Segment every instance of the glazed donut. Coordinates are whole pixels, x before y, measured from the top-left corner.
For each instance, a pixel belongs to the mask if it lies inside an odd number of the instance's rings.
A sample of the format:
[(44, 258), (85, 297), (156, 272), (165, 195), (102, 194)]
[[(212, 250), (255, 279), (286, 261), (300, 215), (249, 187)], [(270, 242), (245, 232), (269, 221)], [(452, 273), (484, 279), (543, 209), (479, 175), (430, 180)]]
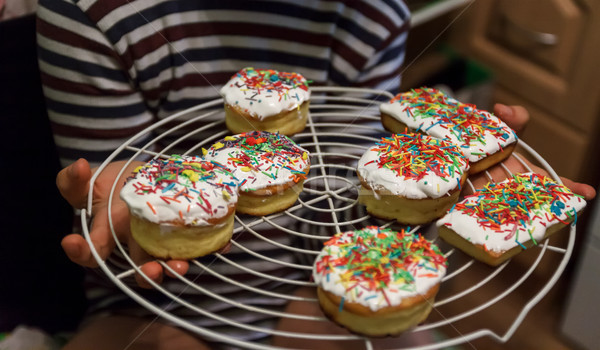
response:
[(586, 204), (585, 200), (566, 187), (558, 184), (547, 177), (534, 173), (515, 174), (513, 177), (498, 183), (489, 183), (482, 189), (465, 198), (454, 206), (446, 215), (437, 221), (439, 236), (450, 244), (476, 259), (492, 266), (496, 266), (511, 258), (523, 250), (538, 244), (565, 226), (575, 221), (577, 217)]
[(320, 306), (326, 315), (335, 322), (358, 334), (373, 336), (396, 335), (424, 321), (430, 312), (442, 278), (445, 274), (447, 265), (446, 259), (437, 246), (426, 240), (419, 234), (413, 234), (403, 230), (399, 232), (386, 228), (372, 226), (362, 229), (337, 234), (327, 241), (315, 261), (313, 268), (313, 278), (317, 286), (317, 293)]
[(474, 105), (462, 103), (433, 88), (420, 88), (396, 95), (390, 102), (380, 104), (381, 119), (383, 126), (392, 133), (404, 132), (408, 128), (413, 131), (421, 132), (437, 138), (446, 139), (459, 146), (464, 154), (469, 158), (471, 174), (483, 171), (509, 157), (517, 143), (517, 137), (514, 131), (492, 113), (478, 109)]
[(271, 69), (264, 69), (244, 68), (232, 77), (228, 83), (223, 86), (220, 92), (224, 99), (225, 117), (226, 127), (233, 133), (242, 133), (257, 130), (275, 132), (290, 136), (304, 130), (307, 121), (310, 93), (308, 82), (301, 74), (275, 71)]
[(233, 220), (238, 197), (238, 182), (229, 170), (217, 163), (203, 160), (199, 157), (174, 155), (166, 159), (155, 159), (136, 169), (133, 175), (129, 177), (120, 193), (120, 197), (128, 206), (131, 215), (131, 234), (140, 247), (152, 256), (165, 259), (190, 259), (206, 255), (218, 250), (228, 244), (233, 232)]
[(238, 213), (254, 215), (267, 215), (286, 209), (295, 203), (303, 188), (303, 184), (310, 169), (309, 152), (295, 144), (291, 139), (284, 135), (263, 131), (253, 131), (226, 137), (212, 145), (208, 150), (203, 150), (204, 159), (217, 162), (225, 165), (239, 181), (239, 199), (237, 209)]
[(447, 141), (418, 133), (405, 133), (382, 138), (377, 144), (366, 151), (358, 162), (357, 171), (361, 186), (359, 190), (359, 203), (365, 205), (368, 213), (379, 218), (394, 219), (402, 223), (414, 225), (427, 223), (441, 217), (454, 204), (458, 201), (460, 191), (467, 177), (469, 162), (456, 146)]

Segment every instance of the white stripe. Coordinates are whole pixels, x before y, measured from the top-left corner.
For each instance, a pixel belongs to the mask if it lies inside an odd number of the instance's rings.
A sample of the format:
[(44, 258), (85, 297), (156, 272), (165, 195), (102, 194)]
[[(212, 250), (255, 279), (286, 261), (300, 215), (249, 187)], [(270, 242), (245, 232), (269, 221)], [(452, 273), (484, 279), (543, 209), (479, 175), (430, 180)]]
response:
[[(281, 0), (273, 0), (276, 2), (291, 4), (312, 10), (316, 10), (320, 12), (334, 12), (339, 14), (343, 17), (357, 24), (365, 30), (383, 39), (387, 38), (390, 32), (376, 21), (370, 18), (365, 16), (360, 12), (352, 8), (348, 7), (342, 2), (329, 2), (317, 1), (318, 8), (313, 1)], [(382, 1), (365, 0), (364, 2), (367, 4), (380, 14), (389, 18), (396, 24), (400, 25), (403, 22), (394, 10)]]
[(81, 10), (85, 12), (93, 5), (98, 1), (96, 0), (80, 0), (77, 4), (77, 5)]
[[(404, 61), (404, 53), (398, 56), (396, 60), (392, 60), (380, 65), (373, 69), (368, 71), (357, 79), (357, 82), (364, 82), (371, 79), (378, 77), (385, 76), (395, 72), (401, 64), (398, 63)], [(400, 75), (400, 72), (397, 74)]]
[(400, 86), (401, 80), (401, 76), (397, 75), (381, 82), (372, 88), (376, 89), (388, 91), (392, 91), (397, 92)]
[(353, 81), (357, 78), (360, 72), (356, 70), (353, 66), (342, 57), (338, 55), (333, 55), (331, 62), (332, 67), (341, 74), (345, 76), (348, 80)]
[(341, 16), (354, 23), (361, 27), (362, 29), (367, 31), (383, 40), (384, 40), (391, 34), (385, 27), (365, 16), (363, 14), (352, 8), (347, 8), (346, 11), (342, 12)]
[(96, 77), (83, 75), (79, 72), (70, 70), (52, 65), (40, 59), (39, 64), (40, 71), (41, 71), (55, 77), (72, 82), (92, 85), (98, 87), (102, 87), (103, 90), (111, 90), (109, 89), (128, 91), (126, 90), (131, 90), (131, 86), (127, 83), (119, 82), (100, 77)]
[(365, 58), (369, 58), (375, 50), (373, 47), (368, 44), (361, 41), (346, 31), (338, 28), (334, 34), (334, 37), (340, 41), (343, 42), (355, 52)]
[[(275, 64), (271, 62), (249, 61), (226, 59), (223, 60), (213, 60), (209, 62), (189, 62), (179, 67), (173, 68), (173, 67), (163, 70), (157, 77), (140, 83), (140, 87), (145, 90), (157, 88), (163, 82), (170, 80), (174, 77), (181, 77), (190, 74), (201, 74), (210, 72), (229, 71), (237, 71), (244, 67), (253, 66), (257, 68), (269, 68), (281, 71), (291, 72), (298, 70), (298, 66), (293, 66), (281, 64)], [(326, 72), (319, 70), (303, 68), (301, 74), (310, 80), (317, 80), (321, 81), (325, 79)], [(217, 97), (220, 86), (215, 86), (215, 94), (200, 96), (198, 97)]]
[[(71, 57), (80, 61), (90, 63), (96, 64), (103, 67), (121, 71), (121, 66), (113, 57), (99, 54), (96, 52), (89, 51), (81, 48), (59, 42), (48, 38), (40, 34), (37, 37), (37, 42), (39, 46), (47, 50), (64, 56)], [(112, 47), (107, 47), (111, 50), (112, 50)]]
[[(224, 36), (191, 37), (165, 44), (141, 58), (135, 62), (135, 68), (140, 71), (149, 67), (172, 53), (181, 54), (185, 57), (185, 51), (188, 50), (211, 48), (230, 47), (255, 49), (265, 47), (264, 43), (268, 40), (268, 47), (270, 51), (282, 52), (297, 55), (300, 53), (304, 56), (327, 60), (329, 56), (331, 49), (297, 42), (290, 42), (285, 40), (271, 39), (267, 39), (259, 37), (244, 37), (244, 40), (240, 40), (239, 36)], [(220, 67), (211, 67), (207, 72), (222, 71), (227, 70)], [(197, 65), (199, 71), (205, 71), (200, 68), (200, 62)], [(240, 69), (237, 66), (235, 70)], [(207, 65), (212, 66), (212, 64)]]
[(187, 87), (180, 90), (174, 91), (169, 92), (168, 101), (172, 102), (176, 102), (185, 99), (198, 99), (199, 97), (206, 98), (219, 98), (220, 96), (218, 95), (219, 91), (218, 88), (214, 88), (210, 86), (206, 87)]
[(153, 120), (153, 116), (148, 113), (144, 113), (134, 116), (129, 117), (105, 119), (103, 118), (85, 118), (56, 112), (56, 111), (49, 110), (48, 112), (50, 120), (55, 123), (68, 126), (88, 129), (93, 130), (106, 130), (135, 127), (140, 126)]
[(132, 105), (138, 103), (143, 103), (143, 99), (139, 93), (134, 93), (125, 96), (119, 95), (106, 95), (94, 96), (77, 94), (54, 89), (46, 86), (44, 89), (44, 95), (49, 98), (56, 101), (63, 102), (74, 105), (88, 106), (93, 107), (115, 107)]
[(113, 26), (120, 21), (130, 16), (135, 15), (164, 1), (144, 0), (139, 0), (135, 1), (127, 1), (126, 4), (120, 6), (115, 10), (109, 13), (97, 22), (98, 27), (105, 31), (109, 30)]
[[(397, 12), (391, 7), (383, 1), (378, 1), (376, 6), (370, 1), (365, 1), (368, 3), (382, 14), (389, 18), (397, 27), (401, 27), (406, 21), (409, 21), (409, 18), (403, 20), (398, 12)], [(403, 1), (396, 1), (396, 4), (403, 10), (403, 14), (409, 15), (410, 13), (409, 9)]]
[(387, 74), (395, 69), (397, 69), (404, 60), (405, 50), (401, 51), (403, 52), (395, 58), (383, 64), (378, 67), (370, 69), (380, 62), (382, 56), (390, 50), (395, 49), (404, 44), (407, 37), (407, 33), (404, 33), (396, 38), (385, 50), (379, 52), (370, 59), (365, 66), (365, 70), (368, 70), (368, 73), (361, 76), (360, 79), (362, 81), (367, 80), (375, 76), (379, 76)]
[(321, 34), (331, 33), (334, 23), (317, 23), (307, 20), (298, 19), (293, 17), (269, 14), (264, 14), (258, 15), (254, 13), (242, 11), (224, 11), (216, 10), (214, 11), (194, 11), (178, 14), (172, 14), (159, 18), (152, 22), (135, 29), (120, 39), (115, 46), (119, 53), (123, 53), (131, 45), (154, 34), (158, 31), (173, 26), (178, 26), (186, 24), (198, 23), (229, 22), (234, 18), (236, 22), (241, 23), (254, 24), (275, 23), (279, 26)]
[[(116, 149), (122, 145), (131, 138), (129, 137), (124, 138), (102, 139), (97, 139), (79, 138), (62, 136), (54, 134), (54, 138), (56, 145), (60, 147), (71, 148), (80, 150), (85, 151), (112, 151)], [(148, 136), (150, 134), (145, 134), (137, 139), (142, 139)]]

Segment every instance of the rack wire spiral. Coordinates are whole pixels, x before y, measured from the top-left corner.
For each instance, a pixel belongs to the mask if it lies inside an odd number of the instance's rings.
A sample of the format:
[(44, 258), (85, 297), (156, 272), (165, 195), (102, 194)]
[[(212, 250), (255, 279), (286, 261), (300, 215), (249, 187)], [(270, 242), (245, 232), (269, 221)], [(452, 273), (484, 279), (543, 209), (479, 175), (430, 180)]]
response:
[[(367, 148), (387, 134), (379, 122), (378, 104), (373, 102), (372, 96), (392, 98), (388, 92), (365, 89), (322, 87), (313, 89), (309, 120), (305, 131), (292, 138), (311, 153), (311, 170), (297, 203), (286, 211), (262, 217), (236, 216), (232, 252), (227, 254), (216, 253), (208, 259), (191, 260), (190, 266), (197, 274), (177, 275), (176, 280), (188, 290), (202, 295), (206, 302), (201, 305), (189, 302), (181, 292), (175, 292), (150, 280), (131, 259), (126, 246), (118, 242), (111, 216), (109, 222), (117, 245), (116, 252), (124, 257), (124, 264), (110, 265), (100, 258), (91, 241), (89, 222), (93, 199), (93, 183), (110, 162), (127, 154), (128, 160), (121, 170), (120, 177), (129, 163), (143, 155), (155, 157), (168, 155), (187, 142), (192, 141), (182, 154), (197, 154), (228, 133), (225, 127), (221, 99), (208, 102), (168, 117), (140, 132), (114, 151), (99, 168), (92, 179), (87, 208), (82, 210), (83, 232), (101, 269), (120, 289), (144, 307), (161, 317), (201, 336), (234, 346), (252, 349), (279, 349), (283, 347), (245, 340), (198, 325), (165, 309), (138, 292), (126, 280), (137, 273), (147, 280), (157, 291), (191, 314), (208, 319), (213, 323), (270, 336), (298, 340), (305, 339), (340, 342), (356, 342), (371, 350), (375, 340), (344, 332), (322, 333), (280, 329), (241, 322), (222, 314), (210, 310), (203, 305), (223, 303), (241, 312), (267, 318), (329, 324), (329, 320), (322, 315), (313, 315), (287, 311), (283, 306), (290, 303), (307, 303), (314, 307), (318, 301), (313, 297), (307, 297), (293, 292), (297, 288), (314, 289), (310, 277), (312, 263), (324, 241), (337, 232), (373, 225), (400, 228), (396, 222), (371, 218), (357, 202), (359, 182), (355, 172), (356, 162)], [(474, 281), (463, 276), (480, 264), (438, 240), (433, 225), (411, 228), (437, 243), (449, 260), (449, 269), (443, 281), (432, 313), (427, 321), (405, 334), (401, 338), (427, 331), (452, 328), (455, 333), (415, 347), (421, 349), (433, 349), (450, 347), (487, 336), (504, 343), (512, 336), (528, 313), (548, 292), (557, 281), (569, 261), (574, 245), (576, 230), (574, 224), (569, 229), (568, 242), (557, 245), (549, 244), (549, 240), (530, 250), (533, 262), (517, 276), (511, 275), (509, 284), (493, 292), (492, 297), (477, 304), (465, 303), (474, 293), (489, 286), (499, 279), (505, 279), (509, 261), (496, 268), (488, 268)], [(479, 328), (462, 331), (453, 327), (458, 321), (477, 316), (482, 310), (502, 303), (504, 298), (525, 283), (540, 266), (540, 260), (552, 254), (552, 274), (524, 303), (510, 325), (503, 332), (490, 329), (483, 319)], [(204, 286), (203, 280), (206, 276), (258, 298), (271, 300), (282, 308), (246, 304)], [(292, 292), (281, 292), (281, 288), (270, 289), (249, 280), (239, 280), (215, 269), (218, 264), (235, 275), (246, 274), (269, 285), (283, 286)], [(521, 140), (520, 145), (534, 157), (556, 181), (561, 181), (546, 161)], [(287, 259), (262, 253), (255, 245), (257, 241), (283, 252)], [(134, 146), (151, 131), (156, 136), (141, 146)], [(112, 187), (109, 203), (116, 194), (116, 180)], [(406, 348), (401, 339), (392, 348)], [(159, 261), (172, 274), (176, 274), (165, 262)], [(270, 265), (267, 269), (256, 269), (257, 264)], [(287, 274), (267, 272), (285, 270)], [(243, 262), (238, 261), (238, 256), (244, 256)], [(526, 168), (524, 161), (516, 156)], [(165, 147), (156, 147), (163, 142)]]

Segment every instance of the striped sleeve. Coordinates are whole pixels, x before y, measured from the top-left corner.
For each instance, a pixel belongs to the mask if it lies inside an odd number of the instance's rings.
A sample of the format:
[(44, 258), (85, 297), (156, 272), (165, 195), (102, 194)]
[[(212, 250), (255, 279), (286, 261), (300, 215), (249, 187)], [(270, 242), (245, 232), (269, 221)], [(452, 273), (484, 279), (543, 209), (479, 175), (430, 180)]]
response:
[(384, 1), (360, 1), (348, 3), (347, 19), (340, 24), (341, 31), (348, 27), (347, 32), (360, 39), (363, 45), (359, 46), (352, 46), (356, 52), (354, 56), (356, 60), (354, 64), (347, 64), (341, 54), (334, 55), (332, 62), (335, 70), (331, 75), (338, 78), (337, 84), (349, 86), (366, 87), (384, 90), (396, 93), (400, 85), (401, 70), (405, 57), (405, 49), (410, 20), (410, 12), (404, 3), (400, 1), (382, 0)]
[[(218, 97), (219, 88), (236, 72), (245, 67), (269, 68), (278, 70), (299, 72), (317, 85), (361, 86), (395, 91), (399, 86), (410, 13), (401, 0), (340, 1), (328, 0), (297, 1), (293, 0), (220, 1), (198, 0), (41, 0), (38, 15), (38, 40), (40, 65), (49, 114), (62, 163), (66, 165), (80, 157), (86, 157), (94, 163), (104, 160), (111, 151), (155, 121), (182, 110)], [(152, 135), (143, 135), (135, 145), (145, 143)], [(174, 138), (185, 130), (172, 133)]]
[[(41, 0), (39, 4), (37, 26), (38, 58), (47, 108), (62, 166), (66, 166), (81, 157), (88, 159), (94, 165), (106, 159), (108, 155), (125, 141), (153, 122), (154, 117), (148, 109), (140, 92), (134, 89), (130, 78), (123, 69), (123, 63), (105, 36), (73, 2), (64, 0)], [(144, 142), (150, 135), (144, 135), (138, 143)]]

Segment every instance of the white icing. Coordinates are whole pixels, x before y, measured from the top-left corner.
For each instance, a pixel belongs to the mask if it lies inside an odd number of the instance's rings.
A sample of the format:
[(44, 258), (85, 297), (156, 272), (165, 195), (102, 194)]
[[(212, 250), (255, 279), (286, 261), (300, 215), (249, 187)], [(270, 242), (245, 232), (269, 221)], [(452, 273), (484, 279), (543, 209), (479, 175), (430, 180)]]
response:
[[(256, 70), (252, 68), (245, 68), (232, 77), (228, 83), (223, 86), (220, 92), (227, 104), (238, 107), (247, 112), (252, 116), (260, 120), (274, 116), (284, 111), (289, 111), (298, 108), (301, 104), (310, 99), (310, 90), (304, 85), (308, 83), (305, 78), (299, 74), (293, 73), (280, 72), (272, 70)], [(255, 79), (258, 77), (265, 77), (264, 82), (255, 87), (248, 84), (248, 78)], [(278, 86), (273, 86), (278, 82), (283, 82)], [(266, 85), (271, 88), (265, 88)]]
[[(313, 268), (313, 280), (324, 290), (344, 298), (344, 302), (358, 303), (367, 307), (374, 311), (390, 306), (397, 306), (406, 298), (426, 294), (431, 288), (440, 283), (446, 271), (446, 264), (437, 264), (431, 260), (419, 259), (405, 267), (414, 279), (414, 283), (408, 283), (400, 278), (396, 279), (392, 278), (382, 291), (369, 288), (367, 282), (344, 281), (344, 277), (348, 276), (348, 270), (345, 265), (329, 268), (319, 272), (318, 267), (327, 256), (330, 260), (346, 256), (338, 245), (326, 245), (316, 258)], [(346, 231), (335, 236), (341, 236), (341, 242), (355, 244), (354, 231)], [(375, 226), (362, 229), (374, 235), (383, 234), (390, 235), (393, 230), (378, 230)], [(390, 276), (394, 275), (394, 269), (388, 264), (382, 263), (381, 268), (390, 271)], [(402, 262), (406, 254), (399, 254), (395, 259)]]
[[(455, 144), (460, 146), (464, 154), (468, 156), (470, 162), (475, 162), (484, 158), (488, 155), (493, 154), (516, 141), (517, 137), (513, 130), (508, 125), (491, 113), (481, 110), (475, 108), (471, 105), (463, 104), (449, 96), (445, 96), (447, 102), (455, 105), (459, 105), (467, 111), (473, 111), (497, 123), (504, 132), (507, 138), (496, 137), (487, 129), (482, 129), (482, 133), (479, 134), (480, 139), (468, 141), (461, 139), (460, 135), (452, 132), (450, 128), (438, 123), (440, 119), (423, 112), (417, 107), (413, 107), (408, 103), (403, 102), (400, 96), (411, 96), (412, 92), (407, 92), (396, 96), (396, 98), (386, 103), (380, 104), (380, 111), (405, 124), (409, 128), (413, 130), (418, 130), (434, 137), (444, 139), (446, 138)], [(442, 93), (434, 89), (424, 89), (431, 92)]]
[[(287, 184), (299, 178), (304, 179), (310, 164), (309, 152), (297, 145), (285, 135), (260, 131), (262, 132), (251, 132), (230, 136), (216, 143), (209, 148), (204, 155), (204, 159), (218, 162), (225, 165), (240, 182), (240, 191), (253, 191), (270, 186)], [(247, 137), (258, 139), (262, 137), (269, 141), (265, 144), (261, 144), (254, 147), (246, 144)], [(246, 157), (251, 167), (239, 161), (240, 159)], [(245, 144), (245, 148), (240, 147), (240, 142)], [(284, 145), (284, 150), (280, 145)]]
[[(155, 159), (140, 168), (134, 176), (129, 178), (120, 193), (120, 198), (126, 202), (132, 214), (155, 223), (168, 224), (179, 222), (192, 226), (206, 226), (211, 225), (207, 220), (224, 218), (229, 212), (228, 206), (236, 204), (238, 199), (237, 179), (228, 171), (220, 165), (208, 172), (204, 172), (191, 170), (189, 163), (202, 164), (211, 169), (213, 164), (204, 162), (200, 157), (188, 156), (173, 156), (169, 160)], [(179, 176), (172, 175), (176, 180), (172, 182), (157, 181), (156, 176), (173, 174), (167, 170), (160, 171), (170, 162), (178, 164)], [(185, 175), (181, 173), (182, 167), (186, 169)], [(197, 174), (198, 178), (194, 178), (193, 173)]]
[[(452, 209), (444, 216), (436, 222), (437, 227), (445, 225), (470, 242), (474, 244), (485, 245), (486, 249), (497, 252), (503, 252), (511, 249), (519, 244), (516, 242), (524, 243), (528, 241), (532, 238), (539, 242), (544, 236), (548, 226), (559, 223), (559, 221), (551, 218), (550, 204), (548, 203), (528, 212), (529, 219), (522, 222), (517, 225), (513, 223), (500, 225), (500, 232), (491, 228), (483, 227), (478, 221), (477, 217), (456, 209)], [(562, 185), (562, 188), (569, 198), (565, 201), (561, 201), (565, 206), (558, 218), (565, 222), (568, 218), (567, 212), (572, 216), (577, 215), (576, 213), (584, 208), (586, 204), (585, 200), (580, 197), (575, 195), (567, 188)], [(479, 200), (479, 196), (469, 196), (462, 200), (459, 204), (478, 204)], [(490, 208), (489, 205), (482, 207), (486, 210), (492, 210), (498, 207)], [(506, 184), (513, 179), (508, 179), (498, 184)], [(519, 176), (528, 177), (533, 173), (527, 173)], [(530, 184), (525, 188), (532, 188)]]
[[(451, 191), (459, 186), (461, 177), (468, 168), (466, 159), (461, 155), (457, 157), (459, 166), (455, 166), (452, 176), (440, 176), (434, 173), (431, 169), (423, 168), (424, 176), (418, 180), (400, 175), (394, 170), (379, 165), (380, 154), (376, 149), (380, 147), (376, 145), (370, 148), (363, 155), (358, 162), (357, 171), (372, 189), (377, 190), (385, 189), (396, 195), (414, 199), (431, 198), (438, 198), (447, 194)], [(418, 134), (408, 134), (420, 137), (424, 140), (430, 140), (432, 138)], [(440, 140), (433, 140), (430, 147), (438, 147), (434, 145)], [(413, 159), (416, 163), (419, 159), (419, 155), (415, 154)], [(408, 153), (409, 144), (406, 148)]]

